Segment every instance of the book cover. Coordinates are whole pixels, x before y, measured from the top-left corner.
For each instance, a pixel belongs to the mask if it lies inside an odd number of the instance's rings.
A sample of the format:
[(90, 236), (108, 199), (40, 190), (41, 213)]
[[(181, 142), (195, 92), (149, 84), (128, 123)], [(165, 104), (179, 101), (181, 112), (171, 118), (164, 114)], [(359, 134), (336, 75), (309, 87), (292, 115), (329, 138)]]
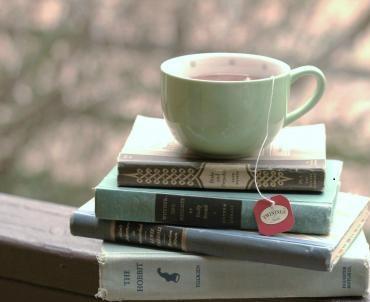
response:
[(229, 299), (264, 298), (313, 297), (358, 296), (364, 296), (368, 293), (369, 275), (369, 248), (363, 233), (361, 233), (331, 272), (322, 272), (253, 262), (187, 254), (176, 252), (157, 250), (146, 248), (115, 244), (104, 242), (101, 253), (98, 258), (100, 275), (98, 297), (109, 301), (130, 300)]
[[(181, 146), (173, 137), (163, 119), (138, 116), (136, 119), (130, 134), (118, 157), (118, 183), (122, 186), (157, 187), (217, 189), (247, 190), (248, 191), (255, 190), (254, 173), (256, 158), (252, 157), (235, 160), (212, 160), (202, 158)], [(271, 191), (322, 191), (324, 186), (326, 155), (326, 140), (324, 123), (306, 126), (286, 127), (282, 129), (274, 140), (263, 152), (258, 166), (257, 181), (260, 188)]]
[[(114, 167), (95, 189), (96, 214), (98, 218), (106, 219), (145, 222), (202, 227), (243, 229), (256, 230), (257, 228), (253, 212), (254, 204), (261, 198), (257, 193), (225, 190), (181, 190), (157, 188), (118, 187), (116, 179), (118, 170)], [(320, 194), (297, 194), (289, 193), (283, 194), (290, 200), (296, 223), (291, 231), (301, 233), (324, 234), (329, 233), (333, 206), (334, 206), (340, 182), (340, 177), (343, 163), (339, 161), (327, 160), (327, 174), (324, 191)]]
[(75, 212), (71, 219), (71, 233), (80, 236), (98, 238), (125, 243), (151, 246), (164, 249), (171, 249), (222, 257), (259, 262), (318, 270), (330, 271), (361, 229), (369, 213), (368, 204), (368, 198), (352, 194), (340, 193), (334, 212), (331, 233), (326, 236), (320, 236), (286, 233), (273, 236), (263, 236), (256, 232), (235, 230), (194, 228), (156, 224), (96, 219), (94, 208), (94, 200), (90, 201)]

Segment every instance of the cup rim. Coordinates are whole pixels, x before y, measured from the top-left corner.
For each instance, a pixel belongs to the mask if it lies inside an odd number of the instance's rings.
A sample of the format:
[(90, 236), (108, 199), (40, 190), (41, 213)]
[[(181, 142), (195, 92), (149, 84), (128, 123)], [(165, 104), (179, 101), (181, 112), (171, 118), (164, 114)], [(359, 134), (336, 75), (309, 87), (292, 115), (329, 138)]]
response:
[(274, 75), (275, 79), (284, 76), (290, 72), (291, 68), (288, 64), (278, 59), (266, 56), (254, 54), (243, 53), (221, 52), (208, 52), (204, 53), (198, 53), (188, 54), (171, 58), (166, 60), (162, 62), (160, 66), (160, 70), (165, 74), (173, 77), (181, 79), (195, 82), (218, 83), (228, 83), (233, 84), (237, 83), (242, 84), (254, 82), (259, 82), (269, 80), (273, 77), (272, 76), (264, 78), (256, 79), (245, 81), (235, 81), (213, 80), (195, 79), (177, 74), (169, 70), (169, 65), (177, 61), (182, 60), (189, 60), (193, 59), (206, 58), (211, 56), (215, 57), (228, 57), (233, 58), (240, 57), (252, 59), (257, 59), (273, 64), (281, 66), (283, 71), (275, 76)]

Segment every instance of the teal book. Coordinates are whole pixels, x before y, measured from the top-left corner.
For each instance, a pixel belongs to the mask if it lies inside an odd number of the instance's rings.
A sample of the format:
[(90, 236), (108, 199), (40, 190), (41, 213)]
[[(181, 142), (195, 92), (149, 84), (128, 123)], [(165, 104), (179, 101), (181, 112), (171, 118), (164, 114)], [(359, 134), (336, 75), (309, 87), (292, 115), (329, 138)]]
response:
[(256, 232), (239, 230), (215, 229), (184, 227), (159, 224), (119, 221), (98, 219), (94, 212), (94, 202), (92, 199), (74, 213), (70, 222), (70, 228), (73, 235), (103, 239), (122, 243), (182, 251), (231, 259), (243, 260), (323, 271), (331, 271), (340, 258), (363, 227), (369, 213), (367, 197), (343, 193), (339, 193), (337, 204), (334, 211), (332, 229), (329, 235), (324, 236), (287, 233), (280, 234), (273, 236), (264, 236)]
[[(282, 302), (284, 298), (295, 297), (308, 297), (312, 298), (331, 297), (359, 297), (368, 295), (369, 281), (369, 247), (362, 231), (331, 272), (324, 272), (273, 265), (254, 262), (195, 255), (169, 251), (115, 244), (104, 242), (98, 259), (100, 272), (98, 297), (108, 301), (137, 300), (176, 300), (209, 299), (208, 301), (219, 299), (275, 298)], [(336, 301), (334, 298), (326, 301)]]
[[(131, 221), (200, 227), (256, 230), (257, 226), (253, 214), (254, 204), (261, 198), (257, 193), (237, 191), (203, 190), (181, 190), (158, 188), (148, 188), (118, 187), (117, 182), (117, 170), (115, 166), (95, 189), (96, 217), (103, 219)], [(291, 232), (317, 234), (329, 234), (332, 214), (340, 184), (340, 179), (342, 168), (342, 162), (328, 159), (324, 191), (319, 194), (305, 194), (283, 193), (290, 201), (295, 219), (295, 224)]]

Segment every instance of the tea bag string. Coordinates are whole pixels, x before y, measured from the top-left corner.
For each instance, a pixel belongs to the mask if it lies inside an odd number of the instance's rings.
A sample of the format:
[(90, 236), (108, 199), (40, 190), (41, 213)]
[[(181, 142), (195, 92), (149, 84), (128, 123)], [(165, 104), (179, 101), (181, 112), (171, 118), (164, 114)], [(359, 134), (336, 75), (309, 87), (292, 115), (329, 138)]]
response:
[(270, 102), (267, 116), (266, 127), (266, 134), (264, 138), (263, 142), (261, 146), (256, 160), (254, 172), (254, 181), (256, 189), (261, 198), (266, 200), (270, 202), (272, 207), (275, 205), (275, 201), (274, 201), (262, 194), (259, 188), (257, 181), (257, 175), (258, 165), (260, 158), (262, 152), (268, 137), (269, 131), (269, 123), (273, 97), (274, 85), (275, 78), (276, 77), (272, 76), (272, 81), (270, 97)]

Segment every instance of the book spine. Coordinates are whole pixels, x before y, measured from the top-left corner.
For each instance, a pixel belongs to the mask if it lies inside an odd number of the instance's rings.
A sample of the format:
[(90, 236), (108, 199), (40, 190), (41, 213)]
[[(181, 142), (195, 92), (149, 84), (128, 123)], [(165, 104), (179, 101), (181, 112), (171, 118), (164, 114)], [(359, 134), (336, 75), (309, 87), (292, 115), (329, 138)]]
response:
[(192, 252), (207, 255), (274, 264), (281, 264), (288, 266), (308, 268), (314, 270), (328, 270), (331, 268), (329, 264), (330, 260), (330, 250), (322, 246), (308, 246), (304, 244), (298, 244), (295, 242), (276, 240), (272, 239), (266, 240), (260, 236), (256, 236), (252, 233), (240, 231), (229, 231), (206, 229), (187, 228), (175, 226), (162, 225), (145, 223), (101, 220), (105, 224), (100, 223), (100, 230), (95, 232), (95, 235), (91, 236), (93, 232), (88, 230), (87, 224), (94, 224), (92, 218), (85, 218), (89, 216), (82, 218), (76, 217), (71, 224), (71, 230), (73, 235), (82, 236), (99, 237), (102, 239), (122, 243), (153, 247), (162, 249)]
[[(247, 162), (243, 163), (194, 162), (151, 162), (128, 161), (124, 162), (120, 162), (118, 168), (118, 186), (125, 186), (172, 188), (211, 189), (223, 189), (251, 191), (255, 191), (254, 174), (254, 165)], [(323, 190), (324, 186), (325, 171), (324, 168), (315, 168), (308, 166), (304, 168), (295, 166), (277, 167), (261, 164), (257, 172), (257, 182), (260, 189), (271, 191), (306, 191), (319, 192)]]
[(316, 270), (329, 270), (330, 251), (324, 247), (316, 246), (313, 247), (288, 241), (283, 242), (277, 238), (276, 240), (270, 238), (267, 240), (260, 236), (254, 236), (251, 232), (198, 229), (145, 223), (101, 220), (89, 215), (74, 214), (70, 225), (71, 233), (77, 236), (90, 237), (108, 240), (113, 242), (126, 243), (157, 248), (198, 253), (208, 255), (260, 262), (274, 264), (283, 264), (287, 266), (301, 267)]
[(227, 299), (267, 298), (310, 297), (361, 296), (367, 293), (369, 277), (369, 264), (367, 259), (342, 258), (332, 272), (323, 272), (245, 261), (232, 260), (220, 258), (191, 255), (185, 255), (181, 253), (167, 253), (163, 254), (155, 253), (105, 253), (99, 257), (100, 280), (100, 287), (97, 296), (109, 301), (132, 300)]
[[(257, 227), (253, 213), (253, 208), (256, 200), (240, 200), (221, 198), (213, 198), (194, 196), (182, 194), (157, 194), (153, 192), (138, 192), (130, 190), (114, 190), (101, 188), (97, 188), (95, 194), (96, 213), (97, 217), (103, 219), (159, 223), (174, 225), (190, 226), (210, 228), (226, 228), (237, 229), (256, 230)], [(330, 228), (331, 214), (331, 206), (326, 204), (313, 206), (309, 204), (305, 203), (298, 204), (292, 203), (292, 207), (295, 218), (295, 224), (292, 231), (297, 233), (328, 234)]]

